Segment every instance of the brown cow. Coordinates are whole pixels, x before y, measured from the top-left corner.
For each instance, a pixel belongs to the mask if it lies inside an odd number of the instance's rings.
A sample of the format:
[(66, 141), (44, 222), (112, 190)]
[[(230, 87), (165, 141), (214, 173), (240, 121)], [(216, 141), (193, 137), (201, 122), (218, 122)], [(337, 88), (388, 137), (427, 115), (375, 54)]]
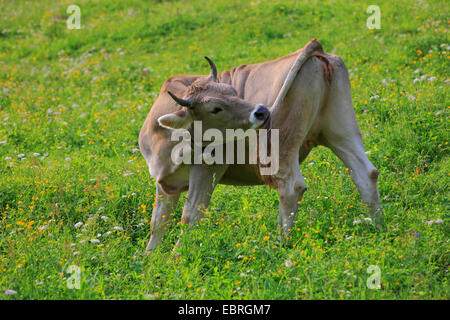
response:
[[(181, 75), (171, 77), (165, 81), (160, 92), (145, 121), (139, 136), (140, 149), (149, 167), (150, 174), (156, 179), (156, 205), (152, 212), (151, 237), (147, 247), (148, 252), (157, 247), (167, 228), (181, 192), (188, 190), (188, 197), (183, 209), (182, 223), (192, 225), (198, 221), (207, 207), (216, 184), (241, 185), (268, 184), (277, 189), (279, 196), (279, 214), (278, 223), (284, 236), (288, 235), (293, 225), (299, 202), (307, 188), (299, 167), (314, 146), (318, 144), (327, 146), (339, 157), (350, 170), (353, 180), (365, 203), (370, 204), (372, 216), (379, 227), (380, 220), (377, 184), (378, 171), (367, 158), (352, 104), (348, 72), (340, 57), (324, 53), (320, 44), (314, 38), (304, 48), (280, 58), (268, 62), (239, 66), (218, 75), (214, 63), (208, 59), (211, 69), (211, 75)], [(229, 164), (204, 165), (200, 164), (176, 164), (171, 159), (171, 153), (178, 141), (170, 141), (173, 129), (191, 128), (194, 120), (202, 121), (203, 129), (256, 128), (269, 124), (271, 128), (279, 130), (279, 171), (272, 175), (264, 177), (258, 173), (254, 165), (246, 164), (237, 165)], [(303, 54), (306, 60), (302, 61), (300, 71), (292, 73), (293, 66)], [(282, 89), (287, 78), (292, 80), (286, 90)], [(278, 105), (272, 108), (277, 99)]]

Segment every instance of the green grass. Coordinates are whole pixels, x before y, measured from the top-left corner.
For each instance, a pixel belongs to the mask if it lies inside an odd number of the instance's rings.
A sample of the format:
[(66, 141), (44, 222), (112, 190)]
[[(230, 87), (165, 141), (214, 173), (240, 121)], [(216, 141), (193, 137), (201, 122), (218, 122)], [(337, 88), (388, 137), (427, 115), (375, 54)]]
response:
[[(348, 1), (213, 1), (82, 1), (75, 1), (81, 7), (81, 30), (68, 30), (61, 16), (72, 1), (0, 1), (0, 216), (0, 299), (448, 299), (449, 231), (448, 197), (449, 167), (448, 147), (449, 85), (449, 4), (445, 1), (381, 1), (381, 30), (369, 30), (366, 25), (368, 3)], [(350, 70), (353, 100), (368, 156), (380, 172), (379, 187), (385, 227), (381, 232), (366, 223), (353, 223), (369, 215), (343, 165), (327, 148), (316, 148), (301, 167), (308, 186), (291, 239), (286, 243), (276, 242), (278, 194), (267, 187), (217, 187), (208, 212), (200, 226), (188, 234), (178, 259), (171, 259), (170, 252), (180, 233), (181, 200), (174, 215), (174, 222), (159, 250), (150, 257), (145, 256), (155, 185), (139, 152), (135, 152), (139, 130), (165, 78), (178, 73), (205, 74), (210, 71), (202, 56), (209, 55), (221, 70), (280, 57), (303, 46), (311, 37), (317, 37), (326, 51), (341, 56)], [(378, 265), (382, 273), (380, 290), (367, 289), (368, 266)], [(81, 290), (67, 288), (69, 265), (81, 267)], [(18, 292), (14, 295), (4, 294), (7, 289)], [(429, 223), (440, 218), (442, 223)]]

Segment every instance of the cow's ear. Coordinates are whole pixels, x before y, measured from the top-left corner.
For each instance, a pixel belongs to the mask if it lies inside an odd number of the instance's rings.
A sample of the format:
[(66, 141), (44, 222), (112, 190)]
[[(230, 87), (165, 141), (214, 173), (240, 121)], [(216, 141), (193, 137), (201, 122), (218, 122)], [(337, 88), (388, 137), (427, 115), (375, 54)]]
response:
[(188, 112), (184, 110), (180, 110), (176, 112), (164, 115), (158, 118), (158, 121), (159, 125), (165, 128), (170, 129), (188, 129), (191, 125), (193, 121), (192, 115)]

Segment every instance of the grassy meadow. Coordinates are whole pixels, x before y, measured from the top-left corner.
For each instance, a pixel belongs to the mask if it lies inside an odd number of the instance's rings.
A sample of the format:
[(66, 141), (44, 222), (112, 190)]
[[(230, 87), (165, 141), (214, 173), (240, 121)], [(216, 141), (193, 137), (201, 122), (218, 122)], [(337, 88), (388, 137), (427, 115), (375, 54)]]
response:
[[(448, 136), (449, 98), (449, 3), (445, 1), (328, 1), (264, 0), (129, 1), (4, 1), (0, 5), (0, 299), (449, 299), (449, 178), (450, 172)], [(171, 251), (183, 226), (179, 224), (183, 204), (180, 200), (164, 242), (149, 258), (144, 251), (149, 238), (151, 211), (155, 198), (155, 184), (138, 149), (138, 133), (165, 79), (174, 74), (208, 74), (209, 68), (203, 56), (211, 57), (220, 71), (242, 64), (261, 62), (283, 56), (303, 46), (316, 36), (326, 51), (341, 56), (350, 72), (353, 101), (368, 157), (380, 172), (379, 188), (384, 220), (383, 230), (378, 230), (367, 221), (368, 213), (343, 163), (325, 147), (316, 148), (301, 166), (308, 188), (301, 203), (291, 239), (285, 243), (277, 242), (278, 195), (267, 186), (245, 187), (218, 186), (201, 225), (188, 234), (178, 258), (171, 258)], [(81, 8), (81, 30), (66, 28), (67, 7), (73, 3)], [(367, 29), (368, 5), (377, 3), (381, 10), (381, 29)], [(368, 289), (367, 282), (373, 273), (371, 266), (379, 266), (379, 288)], [(80, 269), (80, 288), (69, 288), (73, 277), (70, 265)]]

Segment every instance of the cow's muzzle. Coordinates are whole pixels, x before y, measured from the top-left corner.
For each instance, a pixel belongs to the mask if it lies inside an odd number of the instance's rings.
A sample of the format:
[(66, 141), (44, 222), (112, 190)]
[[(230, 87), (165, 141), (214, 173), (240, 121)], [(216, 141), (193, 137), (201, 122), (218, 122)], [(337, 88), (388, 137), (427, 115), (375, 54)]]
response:
[(270, 117), (270, 110), (265, 106), (261, 104), (260, 104), (255, 107), (255, 108), (250, 115), (250, 116), (249, 120), (252, 125), (253, 128), (260, 128), (263, 124), (267, 122), (267, 121)]

